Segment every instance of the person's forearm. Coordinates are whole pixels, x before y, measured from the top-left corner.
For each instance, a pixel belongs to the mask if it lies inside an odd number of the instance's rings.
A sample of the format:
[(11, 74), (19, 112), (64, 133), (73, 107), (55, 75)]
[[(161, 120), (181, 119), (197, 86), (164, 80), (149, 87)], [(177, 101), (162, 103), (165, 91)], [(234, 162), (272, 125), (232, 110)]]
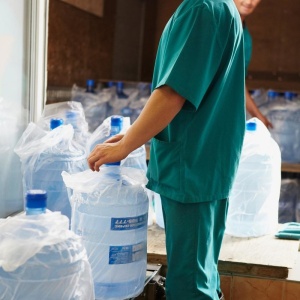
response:
[(257, 106), (255, 102), (251, 96), (246, 86), (245, 87), (246, 104), (246, 108), (250, 115), (257, 118), (264, 123), (264, 125), (268, 128), (273, 128), (273, 126), (272, 124), (267, 117), (263, 115)]
[(88, 163), (91, 170), (95, 171), (99, 171), (101, 165), (122, 160), (133, 151), (144, 144), (150, 139), (165, 128), (172, 120), (181, 109), (184, 104), (185, 100), (170, 88), (165, 86), (155, 90), (151, 95), (139, 117), (128, 130), (125, 135), (118, 135), (108, 140), (108, 142), (96, 145), (94, 149), (91, 152), (88, 158)]
[(247, 87), (245, 87), (246, 104), (246, 108), (249, 113), (252, 117), (258, 117), (256, 118), (261, 119), (263, 117), (264, 117), (257, 106), (253, 99), (248, 91)]
[(154, 136), (165, 128), (172, 120), (181, 109), (184, 104), (185, 99), (178, 94), (167, 86), (163, 86), (153, 91), (143, 110), (140, 115), (137, 119), (132, 125), (127, 132), (120, 142), (120, 146), (124, 149), (126, 153), (130, 153), (135, 149), (146, 143), (148, 141)]

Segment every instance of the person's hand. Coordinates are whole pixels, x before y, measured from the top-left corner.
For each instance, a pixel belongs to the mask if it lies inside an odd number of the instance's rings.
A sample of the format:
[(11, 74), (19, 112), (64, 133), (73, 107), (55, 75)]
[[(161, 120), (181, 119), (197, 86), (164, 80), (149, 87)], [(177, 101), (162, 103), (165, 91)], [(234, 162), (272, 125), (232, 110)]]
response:
[(114, 143), (120, 141), (124, 136), (124, 134), (117, 134), (111, 137), (106, 140), (105, 139), (105, 143)]
[(105, 143), (96, 145), (95, 147), (90, 154), (87, 160), (88, 160), (88, 164), (91, 170), (95, 171), (99, 171), (101, 165), (108, 163), (110, 163), (120, 161), (126, 157), (127, 155), (122, 150), (122, 146), (120, 142), (119, 142), (123, 137), (123, 135), (117, 135), (108, 139)]

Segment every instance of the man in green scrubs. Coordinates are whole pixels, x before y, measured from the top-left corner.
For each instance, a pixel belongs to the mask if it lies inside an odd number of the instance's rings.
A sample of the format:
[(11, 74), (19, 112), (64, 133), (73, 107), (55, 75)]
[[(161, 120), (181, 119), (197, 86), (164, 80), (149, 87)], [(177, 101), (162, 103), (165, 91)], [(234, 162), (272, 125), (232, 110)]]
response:
[(232, 0), (184, 0), (166, 25), (159, 44), (153, 76), (153, 92), (140, 115), (124, 136), (115, 136), (106, 143), (96, 146), (87, 159), (91, 170), (98, 171), (101, 165), (110, 162), (119, 161), (153, 137), (147, 176), (149, 180), (147, 187), (161, 195), (165, 225), (168, 269), (166, 283), (167, 300), (221, 299), (217, 264), (224, 231), (229, 195), (238, 165), (245, 130), (244, 59), (242, 26), (238, 12)]
[[(252, 14), (255, 9), (262, 0), (234, 0), (236, 6), (239, 12), (242, 21), (243, 27), (245, 62), (245, 76), (247, 73), (249, 64), (250, 64), (252, 53), (252, 38), (249, 31), (247, 26), (245, 20), (248, 15)], [(246, 108), (249, 113), (251, 117), (255, 117), (261, 120), (267, 128), (273, 128), (272, 124), (267, 117), (262, 114), (248, 90), (247, 86), (245, 86)]]

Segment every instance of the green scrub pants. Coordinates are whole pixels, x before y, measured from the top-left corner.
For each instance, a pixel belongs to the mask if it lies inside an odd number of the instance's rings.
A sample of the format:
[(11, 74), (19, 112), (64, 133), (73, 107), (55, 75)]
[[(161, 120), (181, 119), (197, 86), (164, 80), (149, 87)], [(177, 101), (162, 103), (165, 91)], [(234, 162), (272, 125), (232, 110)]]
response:
[(214, 201), (194, 203), (181, 203), (161, 196), (166, 236), (167, 263), (166, 290), (167, 300), (219, 300), (217, 291), (220, 291), (220, 281), (217, 266), (220, 250), (225, 229), (225, 225), (228, 208), (228, 199)]

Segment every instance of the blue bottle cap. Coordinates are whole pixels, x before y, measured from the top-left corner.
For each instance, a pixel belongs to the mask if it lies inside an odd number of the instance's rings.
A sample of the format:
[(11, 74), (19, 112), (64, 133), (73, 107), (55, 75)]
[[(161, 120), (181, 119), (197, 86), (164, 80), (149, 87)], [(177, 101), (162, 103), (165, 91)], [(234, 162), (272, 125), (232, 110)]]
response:
[(95, 83), (96, 82), (92, 79), (88, 79), (86, 82), (86, 92), (91, 93), (95, 93), (94, 89)]
[(122, 128), (123, 120), (123, 116), (116, 115), (112, 115), (114, 116), (111, 116), (111, 126), (118, 127), (116, 126), (120, 127), (120, 129)]
[(122, 82), (117, 82), (117, 88), (118, 90), (122, 90), (124, 86), (124, 83)]
[(288, 100), (292, 100), (294, 97), (294, 93), (289, 91), (286, 91), (284, 94), (284, 98)]
[(257, 127), (257, 126), (256, 122), (247, 122), (246, 125), (246, 130), (249, 131), (255, 131)]
[(87, 79), (86, 84), (86, 86), (90, 86), (94, 87), (95, 83), (96, 82), (92, 79)]
[(26, 208), (37, 209), (37, 208), (46, 209), (47, 205), (47, 192), (44, 190), (28, 190), (26, 194)]
[(50, 120), (50, 129), (52, 130), (62, 125), (63, 125), (64, 122), (63, 119), (53, 118)]
[(277, 92), (273, 90), (269, 90), (268, 93), (268, 97), (270, 98), (274, 98), (278, 96), (278, 93)]
[(113, 87), (114, 86), (114, 82), (112, 81), (110, 81), (107, 83), (108, 87)]

